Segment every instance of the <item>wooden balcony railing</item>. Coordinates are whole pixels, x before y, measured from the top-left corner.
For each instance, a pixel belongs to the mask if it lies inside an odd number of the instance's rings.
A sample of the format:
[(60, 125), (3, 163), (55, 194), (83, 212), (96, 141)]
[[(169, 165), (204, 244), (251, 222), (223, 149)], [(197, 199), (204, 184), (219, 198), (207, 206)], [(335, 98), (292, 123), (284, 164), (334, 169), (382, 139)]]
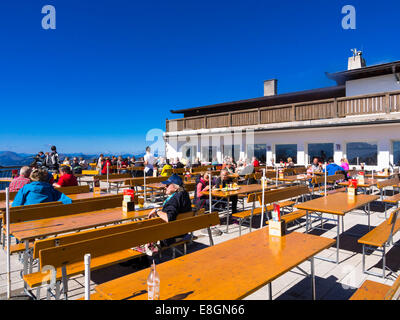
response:
[(373, 94), (351, 97), (346, 97), (286, 105), (263, 107), (227, 113), (213, 114), (202, 116), (185, 118), (166, 121), (166, 131), (169, 132), (204, 129), (244, 126), (263, 124), (268, 124), (284, 122), (327, 119), (358, 115), (400, 112), (400, 90), (396, 92)]

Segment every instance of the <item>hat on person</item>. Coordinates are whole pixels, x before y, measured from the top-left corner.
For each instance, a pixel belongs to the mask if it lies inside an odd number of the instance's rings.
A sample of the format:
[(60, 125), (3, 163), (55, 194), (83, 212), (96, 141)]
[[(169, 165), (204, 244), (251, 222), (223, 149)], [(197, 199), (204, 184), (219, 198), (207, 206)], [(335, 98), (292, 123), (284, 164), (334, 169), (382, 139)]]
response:
[(183, 182), (181, 177), (180, 177), (176, 174), (174, 174), (170, 176), (166, 181), (163, 181), (160, 183), (168, 185), (171, 184), (175, 184), (181, 186), (182, 186)]

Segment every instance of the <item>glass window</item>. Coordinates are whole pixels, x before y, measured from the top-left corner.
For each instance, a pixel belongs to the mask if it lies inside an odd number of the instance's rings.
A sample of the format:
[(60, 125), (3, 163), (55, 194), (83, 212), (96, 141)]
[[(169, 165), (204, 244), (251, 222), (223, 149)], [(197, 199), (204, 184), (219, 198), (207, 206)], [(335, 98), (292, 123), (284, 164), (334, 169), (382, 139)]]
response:
[(285, 162), (287, 162), (288, 157), (291, 157), (294, 163), (297, 163), (297, 144), (286, 144), (282, 145), (276, 145), (275, 148), (275, 155), (276, 163)]
[(215, 160), (216, 162), (217, 156), (217, 147), (207, 146), (209, 147), (202, 147), (202, 160), (206, 162), (211, 162)]
[(326, 163), (329, 159), (334, 157), (334, 144), (332, 143), (316, 143), (314, 144), (308, 144), (308, 149), (309, 163), (312, 163), (313, 159), (313, 158), (317, 157), (321, 161)]
[(197, 153), (197, 146), (183, 146), (182, 149), (182, 158), (189, 160), (192, 162), (195, 160)]
[(250, 144), (248, 145), (247, 146), (247, 159), (250, 160), (251, 160), (253, 156), (257, 158), (258, 161), (265, 163), (266, 161), (266, 144), (253, 144), (255, 145)]
[(234, 161), (238, 161), (240, 156), (240, 145), (224, 145), (223, 152), (223, 159), (225, 159), (227, 157), (233, 157)]
[(359, 165), (360, 163), (364, 163), (367, 165), (377, 165), (377, 144), (375, 143), (356, 142), (347, 143), (347, 158), (350, 165)]
[(400, 141), (397, 141), (393, 142), (393, 165), (396, 166), (400, 166)]

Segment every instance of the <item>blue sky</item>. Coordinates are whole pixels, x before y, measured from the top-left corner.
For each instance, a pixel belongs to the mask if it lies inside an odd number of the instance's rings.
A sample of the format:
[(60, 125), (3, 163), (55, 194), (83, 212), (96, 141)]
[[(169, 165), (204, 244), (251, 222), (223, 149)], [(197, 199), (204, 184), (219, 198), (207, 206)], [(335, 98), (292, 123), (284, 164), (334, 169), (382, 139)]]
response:
[[(27, 152), (48, 151), (50, 145), (55, 144), (60, 152), (119, 152), (139, 153), (153, 141), (146, 141), (146, 133), (154, 127), (165, 131), (165, 120), (181, 116), (171, 114), (169, 110), (258, 97), (263, 96), (263, 80), (278, 78), (278, 93), (288, 92), (335, 85), (323, 73), (346, 70), (351, 48), (363, 49), (367, 65), (400, 60), (400, 44), (398, 40), (400, 1), (336, 0), (247, 1), (171, 0), (167, 1), (97, 0), (45, 0), (2, 0), (0, 6), (1, 17), (0, 22), (0, 101), (2, 118), (0, 128), (0, 150)], [(350, 4), (357, 9), (357, 30), (345, 30), (341, 28), (342, 6)], [(41, 25), (43, 5), (52, 4), (56, 9), (56, 30), (44, 30)]]

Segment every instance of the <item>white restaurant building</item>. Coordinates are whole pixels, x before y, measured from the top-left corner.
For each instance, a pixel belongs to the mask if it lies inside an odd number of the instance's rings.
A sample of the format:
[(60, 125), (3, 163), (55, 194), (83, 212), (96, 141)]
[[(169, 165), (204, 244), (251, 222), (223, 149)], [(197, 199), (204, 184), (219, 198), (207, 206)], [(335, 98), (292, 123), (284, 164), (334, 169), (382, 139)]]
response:
[(366, 169), (376, 169), (389, 168), (391, 164), (400, 166), (400, 61), (366, 67), (361, 52), (356, 52), (354, 56), (349, 58), (348, 70), (334, 73), (325, 73), (328, 78), (336, 81), (336, 86), (277, 95), (277, 80), (269, 80), (264, 83), (264, 97), (180, 110), (170, 110), (175, 114), (184, 114), (182, 119), (166, 120), (166, 131), (164, 135), (166, 156), (170, 158), (180, 157), (192, 160), (198, 158), (206, 163), (216, 159), (220, 164), (226, 156), (233, 156), (236, 160), (250, 158), (254, 155), (264, 162), (270, 163), (271, 157), (277, 162), (284, 161), (291, 156), (298, 165), (307, 165), (316, 156), (326, 160), (332, 157), (338, 165), (343, 157), (348, 159), (351, 167), (359, 167), (359, 163), (366, 163)]

